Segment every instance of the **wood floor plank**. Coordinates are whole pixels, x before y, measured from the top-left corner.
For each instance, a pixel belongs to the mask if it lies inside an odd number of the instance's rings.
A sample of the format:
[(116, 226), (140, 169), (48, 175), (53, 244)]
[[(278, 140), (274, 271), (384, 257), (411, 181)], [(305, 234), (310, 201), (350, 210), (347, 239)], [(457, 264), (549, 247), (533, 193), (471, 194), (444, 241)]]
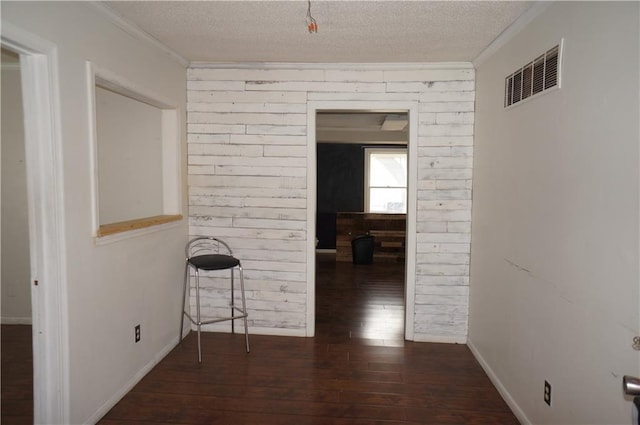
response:
[[(232, 397), (221, 397), (174, 394), (152, 395), (135, 392), (130, 394), (125, 402), (121, 403), (112, 410), (112, 417), (117, 418), (121, 415), (131, 416), (130, 410), (136, 409), (134, 420), (154, 420), (167, 417), (178, 418), (182, 421), (192, 420), (193, 416), (201, 416), (205, 411), (220, 412), (227, 412), (228, 416), (236, 413), (283, 414), (301, 416), (318, 416), (332, 418), (346, 418), (401, 421), (406, 419), (405, 411), (402, 407), (345, 403), (339, 402), (326, 402), (280, 399), (248, 399)], [(188, 409), (183, 408), (188, 405)]]
[(0, 424), (5, 425), (33, 424), (33, 365), (32, 342), (32, 327), (28, 325), (1, 325), (0, 329), (1, 335), (0, 342), (1, 356), (0, 365), (2, 376), (0, 387), (1, 406), (0, 411)]

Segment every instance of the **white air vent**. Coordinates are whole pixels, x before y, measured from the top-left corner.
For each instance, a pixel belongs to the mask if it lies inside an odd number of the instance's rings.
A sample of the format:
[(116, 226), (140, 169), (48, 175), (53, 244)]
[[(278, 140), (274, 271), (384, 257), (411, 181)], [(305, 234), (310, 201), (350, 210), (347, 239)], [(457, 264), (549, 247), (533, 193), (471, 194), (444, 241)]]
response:
[(505, 78), (505, 91), (504, 106), (508, 107), (551, 88), (560, 86), (560, 71), (561, 44), (560, 43), (513, 73)]

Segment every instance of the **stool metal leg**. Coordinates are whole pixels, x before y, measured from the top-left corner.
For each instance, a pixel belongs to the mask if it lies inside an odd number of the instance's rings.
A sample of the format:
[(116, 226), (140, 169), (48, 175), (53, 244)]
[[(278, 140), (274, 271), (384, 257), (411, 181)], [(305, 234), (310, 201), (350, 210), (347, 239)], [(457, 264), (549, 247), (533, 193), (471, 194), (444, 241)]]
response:
[(197, 267), (195, 269), (196, 295), (196, 317), (197, 335), (198, 357), (198, 363), (202, 363), (201, 348), (201, 315), (200, 310), (199, 277), (199, 271)]
[(234, 328), (235, 320), (233, 319), (235, 316), (235, 308), (234, 287), (234, 268), (230, 268), (231, 278), (231, 297), (230, 301), (231, 311), (231, 328), (233, 335), (235, 332), (235, 326)]
[(185, 264), (185, 269), (183, 289), (182, 293), (181, 316), (179, 335), (179, 339), (178, 343), (181, 344), (183, 337), (183, 330), (185, 311), (186, 294), (188, 286), (189, 266), (188, 260)]
[[(248, 332), (247, 313), (245, 295), (245, 291), (243, 275), (243, 269), (240, 263), (238, 266), (240, 273), (241, 300), (242, 304), (242, 309), (244, 317), (243, 319), (244, 323), (245, 338), (246, 344), (246, 352), (248, 353), (250, 352)], [(235, 320), (232, 320), (232, 324), (233, 322)]]

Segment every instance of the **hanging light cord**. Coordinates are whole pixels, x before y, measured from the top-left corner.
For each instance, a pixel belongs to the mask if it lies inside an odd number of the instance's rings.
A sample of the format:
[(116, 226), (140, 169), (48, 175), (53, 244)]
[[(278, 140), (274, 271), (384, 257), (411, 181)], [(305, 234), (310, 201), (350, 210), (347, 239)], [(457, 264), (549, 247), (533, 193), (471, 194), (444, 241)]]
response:
[(308, 2), (308, 7), (307, 11), (306, 20), (307, 26), (309, 33), (317, 33), (318, 31), (318, 26), (316, 22), (316, 21), (311, 14), (311, 0), (307, 0)]

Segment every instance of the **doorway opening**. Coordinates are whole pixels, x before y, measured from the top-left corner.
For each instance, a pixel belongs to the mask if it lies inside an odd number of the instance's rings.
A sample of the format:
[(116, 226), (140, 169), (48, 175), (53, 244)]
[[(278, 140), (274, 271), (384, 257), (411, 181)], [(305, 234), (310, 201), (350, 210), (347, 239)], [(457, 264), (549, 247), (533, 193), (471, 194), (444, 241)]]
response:
[[(68, 355), (65, 257), (63, 200), (62, 195), (62, 140), (60, 132), (60, 110), (56, 45), (8, 23), (4, 23), (0, 46), (19, 56), (20, 91), (22, 98), (22, 111), (24, 126), (23, 144), (26, 181), (26, 195), (28, 234), (28, 251), (31, 329), (33, 385), (32, 409), (34, 423), (67, 423), (69, 411), (68, 374), (69, 359)], [(7, 413), (3, 403), (3, 416)]]
[(339, 103), (339, 107), (324, 108), (311, 106), (313, 143), (309, 150), (313, 159), (313, 183), (308, 186), (316, 189), (313, 195), (313, 231), (315, 242), (307, 263), (313, 266), (313, 298), (313, 327), (316, 337), (336, 341), (358, 339), (368, 344), (399, 345), (413, 336), (413, 311), (415, 264), (415, 230), (415, 212), (415, 174), (415, 144), (410, 143), (412, 137), (417, 139), (415, 128), (411, 126), (412, 104), (397, 108), (369, 106), (365, 108), (350, 108), (350, 102)]
[(0, 281), (2, 306), (2, 332), (2, 388), (3, 418), (33, 423), (33, 356), (29, 234), (23, 107), (22, 97), (20, 59), (18, 54), (3, 47), (1, 51), (1, 81), (2, 104), (0, 149), (1, 191), (0, 211), (1, 259), (0, 265), (1, 277)]

